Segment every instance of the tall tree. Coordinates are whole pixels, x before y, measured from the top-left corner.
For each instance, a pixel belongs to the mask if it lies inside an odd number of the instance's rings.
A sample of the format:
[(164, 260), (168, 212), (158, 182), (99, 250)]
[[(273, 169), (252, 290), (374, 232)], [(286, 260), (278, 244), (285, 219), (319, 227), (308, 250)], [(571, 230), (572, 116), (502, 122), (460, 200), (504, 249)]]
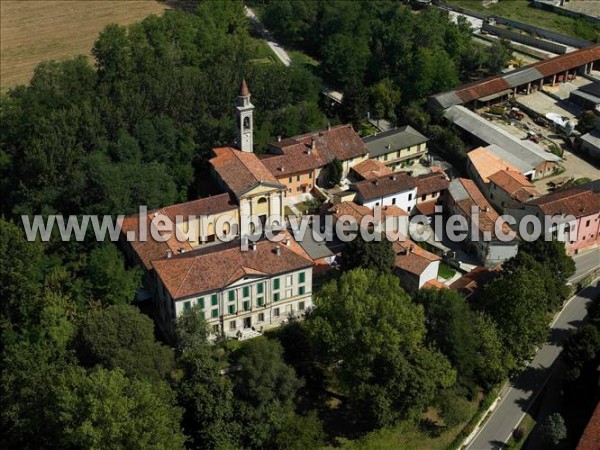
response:
[(347, 272), (338, 280), (325, 284), (316, 300), (318, 307), (309, 320), (309, 328), (321, 362), (328, 364), (337, 382), (339, 391), (343, 393), (357, 416), (366, 427), (373, 428), (390, 425), (400, 418), (418, 414), (434, 397), (439, 388), (451, 386), (455, 382), (456, 373), (443, 355), (425, 345), (425, 319), (422, 307), (412, 303), (410, 298), (402, 289), (396, 277), (362, 269)]
[(395, 255), (391, 242), (384, 236), (379, 236), (380, 240), (366, 241), (360, 233), (353, 240), (346, 245), (343, 251), (341, 261), (341, 266), (343, 270), (351, 270), (357, 268), (371, 269), (383, 273), (390, 273), (394, 267)]

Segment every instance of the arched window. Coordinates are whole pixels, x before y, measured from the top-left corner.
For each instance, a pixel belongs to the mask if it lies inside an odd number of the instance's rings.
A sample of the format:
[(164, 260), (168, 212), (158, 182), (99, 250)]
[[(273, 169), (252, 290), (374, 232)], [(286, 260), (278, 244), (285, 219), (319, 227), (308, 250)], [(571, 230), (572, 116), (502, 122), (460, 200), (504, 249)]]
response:
[(265, 197), (261, 197), (258, 201), (257, 203), (260, 205), (261, 204), (263, 204), (267, 202), (267, 198)]
[(248, 117), (244, 117), (243, 123), (244, 127), (244, 129), (249, 129), (250, 127), (250, 118)]

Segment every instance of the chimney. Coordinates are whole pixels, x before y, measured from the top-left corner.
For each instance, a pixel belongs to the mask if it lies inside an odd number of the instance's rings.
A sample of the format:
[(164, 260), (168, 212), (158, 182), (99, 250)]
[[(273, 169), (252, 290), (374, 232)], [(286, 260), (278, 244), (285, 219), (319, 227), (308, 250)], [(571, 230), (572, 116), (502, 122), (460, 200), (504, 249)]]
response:
[(396, 180), (396, 175), (393, 175), (389, 178), (392, 180)]
[(252, 251), (256, 251), (257, 245), (256, 246), (256, 242), (253, 241), (251, 244), (251, 247)]
[(310, 152), (310, 151), (315, 149), (316, 147), (316, 141), (314, 137), (312, 137), (311, 140), (311, 144), (309, 150), (309, 154)]
[(277, 142), (281, 142), (281, 135), (278, 135), (277, 138)]
[(167, 258), (171, 258), (172, 256), (172, 252), (173, 251), (169, 250), (167, 252)]
[(276, 246), (275, 249), (275, 254), (278, 256), (282, 255), (281, 254), (281, 248), (280, 246)]
[(283, 171), (284, 173), (284, 166), (282, 165), (280, 169), (282, 173)]
[(414, 249), (414, 245), (412, 243), (409, 248), (409, 252), (412, 253)]
[(179, 247), (179, 252), (183, 254), (184, 252), (185, 254), (185, 250), (182, 246), (180, 249)]
[(291, 245), (290, 244), (290, 239), (286, 238), (284, 241), (284, 244), (287, 246)]
[(327, 124), (327, 130), (330, 131), (331, 130), (331, 126), (329, 122)]

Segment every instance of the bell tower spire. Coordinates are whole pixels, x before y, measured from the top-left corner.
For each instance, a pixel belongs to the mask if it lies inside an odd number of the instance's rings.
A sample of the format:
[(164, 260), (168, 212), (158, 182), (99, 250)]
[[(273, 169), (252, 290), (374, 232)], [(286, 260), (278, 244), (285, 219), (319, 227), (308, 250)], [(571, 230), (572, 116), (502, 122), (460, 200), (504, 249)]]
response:
[(237, 126), (238, 130), (237, 141), (238, 148), (242, 151), (247, 152), (253, 152), (253, 113), (254, 107), (250, 101), (250, 94), (245, 80), (243, 77), (242, 79), (236, 103)]

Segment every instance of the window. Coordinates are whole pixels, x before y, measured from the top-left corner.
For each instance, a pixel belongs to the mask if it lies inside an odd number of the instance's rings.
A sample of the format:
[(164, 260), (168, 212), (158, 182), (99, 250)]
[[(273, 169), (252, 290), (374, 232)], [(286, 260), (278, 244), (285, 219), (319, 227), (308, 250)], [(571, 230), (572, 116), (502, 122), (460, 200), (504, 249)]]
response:
[(263, 306), (264, 304), (264, 299), (263, 297), (259, 297), (258, 299), (257, 297), (257, 305), (259, 306)]
[(273, 314), (275, 317), (279, 317), (280, 315), (280, 310), (279, 308), (275, 308), (273, 312)]
[(204, 298), (199, 298), (197, 302), (197, 304), (200, 309), (204, 309), (205, 305), (204, 302)]
[(257, 293), (259, 294), (263, 294), (264, 290), (264, 283), (259, 283), (257, 286)]
[(393, 198), (392, 201), (392, 205), (395, 205), (396, 203), (396, 198)]
[(279, 278), (277, 278), (273, 280), (273, 289), (277, 290), (278, 289), (280, 288), (280, 282)]
[(409, 192), (408, 199), (409, 201), (412, 200), (412, 195), (414, 194), (410, 193)]
[(217, 324), (218, 325), (213, 325), (212, 329), (215, 334), (219, 333), (220, 329), (219, 330), (219, 325)]
[(290, 287), (292, 284), (292, 275), (288, 275), (287, 277), (286, 275), (286, 287)]
[(236, 309), (235, 305), (229, 305), (228, 310), (230, 315), (231, 314), (235, 314), (236, 310)]
[(280, 300), (280, 294), (278, 293), (274, 293), (273, 296), (273, 301), (276, 302)]
[(305, 293), (305, 287), (301, 286), (303, 287), (299, 287), (298, 291), (298, 295), (304, 295)]
[(292, 177), (289, 177), (289, 183), (292, 183)]
[(259, 204), (263, 204), (267, 203), (267, 198), (265, 197), (261, 197), (258, 201), (257, 203)]
[(306, 274), (305, 272), (301, 272), (300, 274), (299, 272), (299, 283), (304, 283), (306, 280)]
[(410, 206), (407, 207), (407, 212), (411, 212), (412, 207)]
[(258, 322), (263, 322), (264, 320), (264, 313), (259, 313), (258, 316)]
[(425, 201), (427, 196), (428, 195), (422, 195), (422, 201)]
[(234, 301), (235, 299), (235, 292), (236, 291), (233, 290), (229, 291), (228, 296), (229, 301)]
[(229, 329), (231, 330), (235, 330), (236, 328), (236, 321), (230, 321), (229, 324)]
[(244, 301), (243, 304), (244, 311), (249, 311), (250, 309), (250, 301)]
[(298, 307), (299, 310), (302, 311), (305, 309), (305, 302), (299, 302)]
[(376, 202), (376, 206), (379, 206), (380, 205), (379, 202)]
[(297, 177), (297, 181), (299, 182), (301, 178), (301, 177), (299, 174)]
[(250, 288), (247, 286), (243, 288), (243, 297), (248, 297), (250, 294)]
[(311, 171), (308, 176), (309, 180), (310, 178), (311, 180), (313, 175)]
[(286, 291), (286, 298), (288, 298), (292, 297), (292, 291), (293, 290), (289, 289), (287, 290)]
[(211, 304), (212, 306), (216, 306), (218, 303), (217, 294), (212, 294), (211, 297)]
[(590, 220), (587, 220), (586, 223), (586, 227), (590, 226)]
[(191, 309), (191, 303), (190, 301), (186, 301), (184, 304), (184, 311), (190, 311)]
[(218, 309), (212, 309), (211, 312), (211, 317), (214, 318), (218, 317), (219, 314)]

